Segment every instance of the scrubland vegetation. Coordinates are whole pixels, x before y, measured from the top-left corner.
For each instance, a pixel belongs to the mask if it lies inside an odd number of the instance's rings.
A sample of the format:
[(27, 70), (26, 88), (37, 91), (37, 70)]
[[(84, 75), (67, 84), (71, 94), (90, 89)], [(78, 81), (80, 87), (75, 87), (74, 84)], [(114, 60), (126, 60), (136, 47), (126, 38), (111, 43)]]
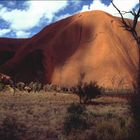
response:
[(136, 98), (133, 98), (134, 101), (123, 98), (102, 96), (101, 95), (104, 90), (95, 83), (86, 84), (69, 89), (64, 87), (55, 86), (55, 85), (43, 85), (36, 83), (31, 83), (27, 85), (23, 83), (17, 83), (15, 89), (7, 85), (1, 85), (0, 98), (0, 139), (3, 140), (137, 140), (139, 134), (136, 128), (138, 129), (140, 125), (135, 125), (139, 120), (138, 115), (140, 114), (137, 109), (139, 105), (139, 101), (135, 102)]

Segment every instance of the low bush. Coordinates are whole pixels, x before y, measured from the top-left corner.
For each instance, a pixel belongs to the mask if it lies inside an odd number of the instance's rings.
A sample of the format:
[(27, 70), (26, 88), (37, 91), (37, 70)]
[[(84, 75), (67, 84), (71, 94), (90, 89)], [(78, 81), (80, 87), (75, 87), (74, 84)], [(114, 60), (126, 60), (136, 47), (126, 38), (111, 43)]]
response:
[(51, 91), (51, 88), (49, 84), (45, 84), (47, 85), (43, 85), (43, 90), (46, 92)]
[(64, 131), (67, 135), (73, 131), (79, 130), (83, 130), (87, 129), (89, 125), (86, 118), (87, 117), (86, 110), (85, 106), (80, 104), (74, 104), (74, 103), (70, 105), (67, 110), (67, 114), (64, 122)]
[(21, 82), (18, 82), (16, 85), (17, 88), (21, 91), (23, 91), (25, 86), (25, 83)]
[(9, 85), (5, 85), (3, 91), (4, 92), (13, 93), (14, 91), (14, 89)]
[(75, 92), (79, 97), (80, 103), (85, 103), (83, 104), (90, 103), (92, 99), (93, 99), (99, 95), (101, 94), (102, 88), (98, 86), (96, 82), (92, 82), (88, 83), (82, 84), (81, 83), (77, 85), (76, 89), (75, 87)]
[(0, 139), (3, 140), (23, 140), (25, 138), (26, 130), (26, 126), (23, 124), (19, 122), (13, 117), (6, 117), (3, 121), (0, 127)]
[(35, 82), (31, 82), (32, 83), (29, 83), (28, 87), (29, 87), (33, 90), (31, 91), (38, 92), (43, 88), (43, 87), (41, 83)]

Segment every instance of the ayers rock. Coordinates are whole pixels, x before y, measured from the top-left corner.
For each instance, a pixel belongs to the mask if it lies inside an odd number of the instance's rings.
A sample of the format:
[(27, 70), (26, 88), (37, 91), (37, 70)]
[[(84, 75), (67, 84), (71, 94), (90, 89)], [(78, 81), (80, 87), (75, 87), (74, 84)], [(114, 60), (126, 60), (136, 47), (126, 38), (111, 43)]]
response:
[(120, 18), (118, 18), (101, 11), (91, 11), (89, 12), (80, 13), (57, 22), (50, 25), (45, 28), (40, 32), (31, 38), (27, 39), (18, 39), (0, 38), (0, 72), (11, 76), (18, 81), (22, 81), (26, 82), (37, 81), (44, 83), (51, 83), (66, 86), (73, 86), (77, 84), (80, 78), (81, 73), (86, 75), (82, 78), (84, 82), (95, 81), (100, 85), (105, 87), (120, 86), (124, 85), (129, 87), (132, 83), (137, 72), (138, 52), (137, 45), (133, 37), (130, 32), (126, 31), (122, 26)]

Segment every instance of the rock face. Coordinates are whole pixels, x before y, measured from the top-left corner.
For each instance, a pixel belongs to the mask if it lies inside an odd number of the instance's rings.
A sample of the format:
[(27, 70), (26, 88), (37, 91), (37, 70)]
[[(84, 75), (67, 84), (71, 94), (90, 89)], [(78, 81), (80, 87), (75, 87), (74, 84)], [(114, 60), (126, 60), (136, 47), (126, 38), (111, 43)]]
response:
[(134, 39), (131, 34), (122, 27), (121, 20), (118, 18), (101, 11), (93, 11), (89, 12), (86, 12), (75, 15), (57, 22), (45, 28), (40, 32), (31, 38), (27, 39), (12, 39), (0, 38), (0, 72), (11, 76), (20, 81), (28, 82), (33, 81), (39, 81), (45, 83), (51, 83), (61, 85), (69, 86), (73, 86), (77, 84), (81, 77), (81, 75), (84, 75), (82, 80), (85, 82), (93, 81), (97, 81), (98, 84), (105, 87), (130, 86), (136, 75), (137, 69), (138, 54), (137, 45)]

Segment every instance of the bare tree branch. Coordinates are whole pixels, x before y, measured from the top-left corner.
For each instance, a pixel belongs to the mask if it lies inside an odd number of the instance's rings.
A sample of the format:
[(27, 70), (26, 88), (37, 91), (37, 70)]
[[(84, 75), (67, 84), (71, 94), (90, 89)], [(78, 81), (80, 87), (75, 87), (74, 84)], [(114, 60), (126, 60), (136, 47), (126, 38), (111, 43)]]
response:
[[(139, 53), (138, 62), (138, 70), (137, 68), (138, 72), (137, 70), (136, 84), (135, 86), (137, 93), (140, 93), (140, 35), (139, 37), (138, 32), (136, 28), (138, 24), (138, 20), (140, 16), (140, 0), (139, 1), (138, 10), (134, 9), (131, 9), (133, 10), (128, 12), (126, 11), (120, 11), (118, 7), (117, 9), (117, 7), (113, 2), (113, 0), (111, 0), (111, 2), (114, 7), (118, 12), (120, 14), (122, 23), (123, 23), (123, 27), (127, 30), (132, 34), (134, 38), (137, 43), (138, 47), (138, 55)], [(131, 24), (130, 25), (129, 20), (125, 19), (124, 16), (126, 14), (127, 14), (129, 13), (133, 15), (133, 19)]]
[(129, 32), (131, 28), (130, 27), (125, 20), (121, 12), (116, 6), (113, 2), (113, 0), (111, 0), (111, 2), (112, 4), (119, 13), (121, 17), (122, 21), (125, 26), (125, 27)]
[[(134, 8), (133, 10), (128, 12), (126, 11), (120, 11), (117, 7), (113, 2), (113, 0), (111, 0), (111, 2), (112, 4), (119, 13), (121, 17), (122, 21), (123, 24), (125, 29), (131, 32), (133, 36), (137, 42), (138, 43), (139, 43), (139, 39), (136, 29), (137, 24), (138, 20), (138, 19), (140, 16), (140, 6), (137, 12), (136, 12)], [(131, 25), (128, 20), (127, 22), (123, 15), (125, 14), (129, 14), (127, 13), (131, 13), (134, 17), (132, 24)], [(140, 5), (140, 0), (139, 1), (139, 7)]]
[(138, 19), (140, 15), (140, 9), (139, 7), (138, 11), (134, 17), (133, 23), (133, 27), (132, 27), (135, 31), (136, 27), (137, 24), (138, 20)]
[(135, 9), (132, 9), (132, 13), (135, 14), (133, 16), (137, 15), (136, 14), (136, 13)]
[(122, 15), (128, 14), (132, 14), (134, 16), (135, 15), (135, 11), (127, 11), (129, 12), (125, 11), (121, 11)]

